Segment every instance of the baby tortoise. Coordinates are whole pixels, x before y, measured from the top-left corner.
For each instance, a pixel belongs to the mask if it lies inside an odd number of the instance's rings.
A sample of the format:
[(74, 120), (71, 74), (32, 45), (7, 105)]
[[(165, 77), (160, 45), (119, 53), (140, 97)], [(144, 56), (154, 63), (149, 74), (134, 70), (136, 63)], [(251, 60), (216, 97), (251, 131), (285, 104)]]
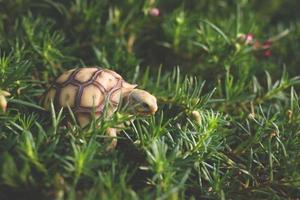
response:
[[(113, 71), (98, 67), (89, 67), (85, 68), (79, 68), (70, 70), (65, 72), (57, 78), (47, 91), (42, 101), (43, 102), (43, 106), (46, 110), (50, 110), (51, 100), (56, 110), (62, 107), (70, 107), (74, 113), (79, 125), (83, 128), (90, 123), (94, 111), (97, 119), (103, 114), (105, 107), (107, 116), (110, 117), (116, 110), (120, 102), (126, 106), (126, 110), (131, 114), (142, 116), (154, 114), (157, 110), (157, 103), (156, 98), (145, 90), (137, 89), (137, 85), (126, 82), (120, 75)], [(110, 148), (115, 148), (117, 142), (115, 138), (117, 134), (117, 130), (114, 128), (108, 128), (107, 133), (108, 136), (114, 137)]]

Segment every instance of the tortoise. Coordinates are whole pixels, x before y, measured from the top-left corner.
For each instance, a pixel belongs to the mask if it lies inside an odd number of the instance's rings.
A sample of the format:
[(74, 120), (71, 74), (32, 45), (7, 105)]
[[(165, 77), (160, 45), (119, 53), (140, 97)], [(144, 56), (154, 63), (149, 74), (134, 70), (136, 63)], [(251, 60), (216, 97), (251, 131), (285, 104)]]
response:
[[(96, 67), (86, 67), (84, 68), (78, 68), (69, 70), (65, 72), (57, 78), (46, 92), (42, 101), (43, 106), (46, 110), (50, 110), (51, 101), (52, 101), (55, 109), (59, 109), (63, 107), (70, 107), (74, 113), (76, 119), (81, 127), (87, 126), (91, 120), (93, 112), (98, 119), (104, 112), (105, 107), (107, 115), (109, 118), (116, 110), (120, 102), (126, 106), (129, 113), (142, 116), (154, 114), (157, 110), (157, 103), (156, 98), (145, 90), (137, 89), (137, 85), (128, 83), (116, 72), (104, 68)], [(116, 137), (117, 131), (115, 128), (107, 128), (107, 136)], [(116, 139), (113, 139), (112, 144), (113, 148), (116, 144)]]

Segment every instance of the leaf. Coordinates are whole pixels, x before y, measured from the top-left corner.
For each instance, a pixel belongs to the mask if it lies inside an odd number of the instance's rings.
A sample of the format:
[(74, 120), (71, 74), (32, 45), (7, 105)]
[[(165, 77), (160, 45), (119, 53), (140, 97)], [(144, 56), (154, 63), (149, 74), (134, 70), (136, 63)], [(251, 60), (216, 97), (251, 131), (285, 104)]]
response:
[(219, 27), (207, 20), (199, 20), (207, 24), (214, 30), (221, 35), (228, 44), (230, 44), (230, 41), (228, 37)]
[(19, 104), (33, 108), (44, 111), (46, 111), (44, 108), (33, 103), (25, 101), (18, 99), (9, 99), (8, 102), (11, 103)]
[(9, 153), (5, 152), (4, 152), (1, 159), (2, 166), (1, 167), (1, 178), (4, 184), (5, 184), (12, 187), (17, 187), (18, 185), (17, 179), (16, 178), (19, 172), (18, 171), (15, 162), (13, 158)]

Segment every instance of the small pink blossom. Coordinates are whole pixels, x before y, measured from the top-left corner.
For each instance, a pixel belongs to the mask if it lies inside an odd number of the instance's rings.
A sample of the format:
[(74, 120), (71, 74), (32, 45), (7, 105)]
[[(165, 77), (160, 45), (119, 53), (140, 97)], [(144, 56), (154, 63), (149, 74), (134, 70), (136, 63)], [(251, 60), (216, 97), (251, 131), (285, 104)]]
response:
[(152, 8), (149, 10), (149, 14), (154, 17), (156, 17), (160, 15), (160, 10), (157, 8)]
[(254, 39), (254, 35), (250, 33), (249, 33), (245, 35), (245, 44), (251, 44), (252, 43)]
[(267, 58), (272, 56), (272, 51), (270, 50), (265, 50), (263, 53), (264, 57), (266, 57)]
[(271, 46), (272, 45), (272, 41), (268, 40), (264, 42), (262, 46), (263, 49), (269, 49)]
[(239, 34), (238, 38), (245, 44), (252, 44), (254, 40), (254, 35), (251, 33), (247, 33), (249, 34)]

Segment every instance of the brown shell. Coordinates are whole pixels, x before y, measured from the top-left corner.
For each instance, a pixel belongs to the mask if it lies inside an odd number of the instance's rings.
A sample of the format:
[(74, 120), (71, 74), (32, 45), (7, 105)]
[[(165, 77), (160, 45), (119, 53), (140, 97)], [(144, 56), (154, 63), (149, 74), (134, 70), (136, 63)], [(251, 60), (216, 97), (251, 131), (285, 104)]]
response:
[(108, 103), (108, 114), (111, 115), (117, 107), (121, 97), (122, 92), (131, 90), (137, 86), (130, 84), (123, 80), (121, 76), (115, 72), (110, 70), (96, 67), (91, 67), (89, 68), (80, 68), (67, 71), (58, 77), (47, 91), (44, 97), (43, 105), (48, 111), (50, 106), (50, 102), (53, 101), (55, 108), (58, 109), (69, 106), (75, 114), (77, 120), (82, 127), (88, 124), (91, 120), (91, 113), (95, 112), (96, 117), (100, 117), (104, 110), (106, 99)]

